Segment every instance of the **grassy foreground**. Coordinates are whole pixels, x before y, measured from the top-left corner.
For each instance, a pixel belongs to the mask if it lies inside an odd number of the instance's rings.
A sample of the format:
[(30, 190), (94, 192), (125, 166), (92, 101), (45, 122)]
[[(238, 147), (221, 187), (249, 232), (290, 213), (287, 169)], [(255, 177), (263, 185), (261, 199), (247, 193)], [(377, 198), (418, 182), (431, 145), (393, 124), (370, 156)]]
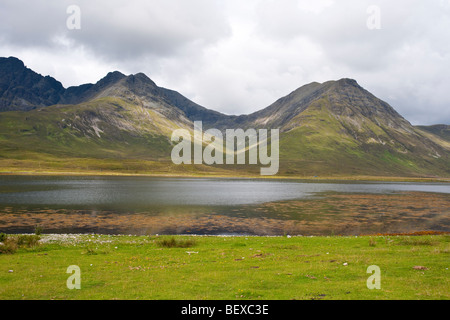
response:
[[(0, 258), (0, 299), (111, 299), (226, 300), (353, 299), (421, 299), (450, 299), (449, 269), (450, 265), (450, 235), (336, 237), (258, 237), (192, 236), (117, 236), (91, 234), (93, 235), (41, 235), (37, 245), (34, 241), (18, 247), (14, 253), (5, 253), (5, 241)], [(67, 280), (72, 274), (67, 273), (67, 268), (72, 265), (78, 266), (81, 272), (80, 289), (68, 289)], [(372, 265), (378, 266), (381, 272), (380, 277), (381, 289), (368, 289), (367, 280), (372, 274), (367, 272), (367, 268)], [(8, 235), (10, 240), (19, 235)]]

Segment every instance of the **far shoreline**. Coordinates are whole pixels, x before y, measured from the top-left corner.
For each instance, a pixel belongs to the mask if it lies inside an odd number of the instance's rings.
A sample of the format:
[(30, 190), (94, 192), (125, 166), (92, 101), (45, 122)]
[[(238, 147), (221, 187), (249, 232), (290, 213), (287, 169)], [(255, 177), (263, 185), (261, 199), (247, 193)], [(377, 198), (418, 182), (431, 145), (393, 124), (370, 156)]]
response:
[(417, 177), (371, 176), (364, 176), (360, 175), (356, 176), (349, 176), (345, 175), (341, 176), (286, 176), (279, 175), (271, 176), (249, 175), (234, 175), (212, 174), (177, 174), (155, 173), (137, 173), (115, 172), (89, 171), (73, 172), (75, 171), (0, 171), (0, 176), (75, 176), (122, 177), (144, 177), (167, 178), (194, 178), (203, 179), (207, 178), (220, 179), (250, 179), (273, 180), (302, 180), (310, 182), (319, 181), (369, 181), (392, 182), (429, 182), (450, 183), (450, 177)]

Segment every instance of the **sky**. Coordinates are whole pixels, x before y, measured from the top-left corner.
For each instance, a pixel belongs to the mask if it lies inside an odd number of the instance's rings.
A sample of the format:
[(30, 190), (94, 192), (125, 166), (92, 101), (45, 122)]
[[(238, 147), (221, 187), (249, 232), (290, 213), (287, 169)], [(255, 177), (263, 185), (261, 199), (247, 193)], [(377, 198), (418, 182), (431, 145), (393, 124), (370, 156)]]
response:
[(228, 114), (246, 114), (262, 109), (305, 84), (347, 78), (355, 79), (361, 86), (388, 103), (413, 124), (450, 124), (450, 0), (236, 0), (93, 0), (1, 0), (0, 5), (0, 57), (16, 56), (37, 73), (54, 77), (66, 87), (96, 82), (115, 69), (127, 75), (143, 72), (159, 86), (175, 90), (202, 106)]

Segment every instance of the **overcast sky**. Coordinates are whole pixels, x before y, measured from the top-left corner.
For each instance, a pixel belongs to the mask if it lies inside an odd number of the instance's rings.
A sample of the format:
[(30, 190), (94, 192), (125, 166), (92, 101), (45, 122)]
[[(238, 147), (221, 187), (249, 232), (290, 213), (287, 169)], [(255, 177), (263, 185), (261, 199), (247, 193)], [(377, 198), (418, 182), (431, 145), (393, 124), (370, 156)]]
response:
[[(58, 0), (0, 0), (0, 56), (15, 56), (23, 60), (26, 66), (43, 75), (53, 76), (66, 87), (88, 83), (95, 83), (110, 71), (118, 70), (125, 74), (143, 72), (160, 86), (176, 90), (200, 105), (228, 114), (245, 114), (264, 108), (302, 85), (315, 81), (322, 82), (344, 78), (354, 78), (363, 87), (390, 104), (412, 124), (450, 123), (450, 0), (258, 0), (124, 0)], [(67, 9), (74, 4), (80, 9), (79, 29), (71, 29), (78, 27), (75, 12)]]

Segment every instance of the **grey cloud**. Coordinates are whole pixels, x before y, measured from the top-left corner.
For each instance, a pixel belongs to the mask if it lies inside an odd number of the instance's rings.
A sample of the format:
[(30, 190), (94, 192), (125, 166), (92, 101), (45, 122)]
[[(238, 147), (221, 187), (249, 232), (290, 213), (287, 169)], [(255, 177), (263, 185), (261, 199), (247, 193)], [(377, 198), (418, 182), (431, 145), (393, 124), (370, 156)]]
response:
[(188, 1), (108, 1), (106, 6), (94, 5), (89, 1), (80, 6), (83, 13), (83, 26), (80, 32), (72, 32), (68, 35), (79, 44), (87, 46), (97, 53), (113, 59), (133, 59), (144, 55), (163, 56), (181, 54), (186, 47), (196, 46), (200, 49), (203, 46), (211, 44), (230, 32), (224, 16), (221, 14), (219, 6), (213, 1), (203, 0)]
[[(285, 6), (280, 6), (274, 2), (263, 2), (259, 7), (259, 32), (268, 38), (288, 41), (293, 38), (303, 36), (310, 39), (322, 47), (324, 52), (333, 64), (339, 63), (363, 70), (378, 68), (390, 63), (391, 54), (405, 42), (414, 41), (418, 37), (427, 36), (429, 30), (434, 29), (433, 22), (435, 18), (445, 19), (444, 15), (436, 18), (436, 12), (440, 8), (432, 8), (426, 11), (432, 13), (430, 19), (417, 23), (418, 18), (423, 20), (422, 5), (423, 1), (394, 1), (379, 1), (365, 0), (337, 1), (326, 7), (319, 13), (312, 13), (301, 9), (298, 5), (298, 1), (290, 0), (284, 2)], [(380, 9), (382, 30), (369, 30), (366, 23), (370, 15), (367, 10), (371, 5), (377, 5)]]
[[(0, 26), (1, 33), (7, 35), (4, 41), (10, 44), (32, 47), (54, 47), (58, 45), (55, 41), (55, 37), (65, 38), (70, 41), (73, 46), (84, 46), (95, 54), (111, 60), (132, 59), (145, 55), (159, 56), (177, 54), (183, 51), (184, 47), (195, 45), (200, 47), (214, 42), (229, 33), (228, 25), (216, 1), (205, 0), (175, 1), (163, 1), (159, 0), (145, 1), (134, 0), (126, 1), (113, 0), (109, 1), (77, 1), (65, 0), (52, 2), (40, 0), (35, 1), (7, 0), (0, 5), (0, 9), (2, 22)], [(68, 30), (65, 23), (69, 16), (66, 10), (69, 5), (77, 5), (81, 11), (81, 30)]]
[(54, 35), (65, 31), (66, 27), (66, 11), (67, 5), (65, 6), (63, 1), (59, 1), (49, 6), (47, 2), (40, 0), (33, 1), (15, 0), (5, 0), (0, 3), (0, 32), (3, 36), (3, 41), (6, 43), (19, 46), (24, 46), (45, 47), (52, 46), (52, 39)]

